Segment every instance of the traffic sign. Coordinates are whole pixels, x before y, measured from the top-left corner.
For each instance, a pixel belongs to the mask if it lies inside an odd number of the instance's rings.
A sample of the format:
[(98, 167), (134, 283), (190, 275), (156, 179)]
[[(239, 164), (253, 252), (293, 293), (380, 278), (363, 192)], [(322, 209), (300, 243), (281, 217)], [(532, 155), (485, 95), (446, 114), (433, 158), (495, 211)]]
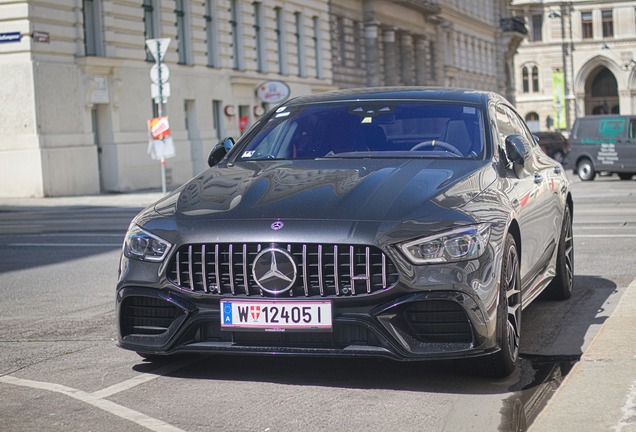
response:
[[(171, 92), (170, 83), (165, 83), (161, 85), (161, 97), (165, 99), (171, 96)], [(160, 85), (155, 83), (151, 83), (151, 97), (154, 98), (160, 98)]]
[(164, 84), (168, 82), (170, 72), (168, 66), (163, 62), (160, 67), (156, 63), (151, 67), (150, 74), (151, 81), (156, 84)]
[(170, 45), (171, 38), (157, 38), (155, 39), (146, 39), (146, 45), (150, 52), (156, 60), (161, 61), (164, 57), (166, 53), (169, 43)]

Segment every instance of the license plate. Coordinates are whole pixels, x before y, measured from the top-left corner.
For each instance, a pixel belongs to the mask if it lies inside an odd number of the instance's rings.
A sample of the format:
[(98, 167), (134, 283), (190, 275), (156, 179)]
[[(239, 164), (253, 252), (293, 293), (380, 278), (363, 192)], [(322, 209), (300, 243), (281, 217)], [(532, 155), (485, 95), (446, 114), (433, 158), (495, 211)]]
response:
[(291, 301), (265, 301), (259, 300), (255, 301), (239, 300), (221, 300), (221, 325), (223, 330), (244, 330), (283, 331), (291, 330), (314, 331), (332, 331), (332, 306), (330, 301), (301, 301), (297, 302)]

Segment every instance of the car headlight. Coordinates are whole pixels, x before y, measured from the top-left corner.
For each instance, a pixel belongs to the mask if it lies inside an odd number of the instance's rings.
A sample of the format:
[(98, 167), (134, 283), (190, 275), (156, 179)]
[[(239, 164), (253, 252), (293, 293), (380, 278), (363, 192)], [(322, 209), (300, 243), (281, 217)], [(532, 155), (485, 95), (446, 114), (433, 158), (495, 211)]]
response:
[(170, 242), (148, 232), (136, 225), (131, 225), (125, 237), (123, 252), (126, 257), (139, 260), (146, 261), (160, 262), (164, 259), (172, 246)]
[(401, 249), (408, 258), (413, 264), (425, 264), (455, 262), (474, 259), (482, 255), (486, 248), (490, 235), (491, 228), (489, 224), (480, 224), (460, 228), (404, 243), (400, 245)]

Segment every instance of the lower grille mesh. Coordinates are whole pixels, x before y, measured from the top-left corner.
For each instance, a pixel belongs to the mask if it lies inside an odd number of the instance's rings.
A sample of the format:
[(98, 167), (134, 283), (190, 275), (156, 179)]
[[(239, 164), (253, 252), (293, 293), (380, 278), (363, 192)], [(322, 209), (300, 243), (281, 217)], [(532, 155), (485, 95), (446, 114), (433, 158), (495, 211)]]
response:
[(183, 311), (170, 303), (164, 300), (157, 298), (137, 296), (132, 296), (124, 299), (122, 306), (123, 311), (121, 315), (124, 319), (121, 325), (123, 336), (132, 335), (159, 335), (164, 333), (176, 318), (183, 314)]
[(429, 300), (415, 303), (405, 310), (404, 316), (411, 328), (416, 338), (422, 342), (452, 343), (467, 342), (472, 342), (472, 332), (469, 320), (465, 312), (461, 306), (453, 301), (439, 300)]
[(286, 250), (293, 258), (297, 268), (297, 278), (290, 290), (283, 295), (291, 297), (338, 296), (366, 295), (392, 287), (397, 283), (398, 275), (395, 265), (379, 249), (365, 245), (321, 244), (292, 244), (280, 245), (249, 243), (233, 244), (193, 244), (180, 247), (169, 264), (167, 274), (168, 280), (179, 288), (193, 292), (241, 296), (268, 296), (257, 286), (252, 274), (252, 263), (260, 251), (266, 248), (275, 247)]

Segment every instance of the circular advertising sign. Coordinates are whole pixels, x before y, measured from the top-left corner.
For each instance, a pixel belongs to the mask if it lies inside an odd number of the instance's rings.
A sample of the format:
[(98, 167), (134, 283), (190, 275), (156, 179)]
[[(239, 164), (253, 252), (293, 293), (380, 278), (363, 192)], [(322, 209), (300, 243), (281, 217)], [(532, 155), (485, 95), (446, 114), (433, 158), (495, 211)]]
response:
[(257, 87), (256, 92), (258, 99), (266, 103), (276, 103), (281, 102), (285, 100), (289, 97), (290, 93), (290, 89), (288, 85), (283, 82), (279, 81), (268, 81), (261, 84)]

